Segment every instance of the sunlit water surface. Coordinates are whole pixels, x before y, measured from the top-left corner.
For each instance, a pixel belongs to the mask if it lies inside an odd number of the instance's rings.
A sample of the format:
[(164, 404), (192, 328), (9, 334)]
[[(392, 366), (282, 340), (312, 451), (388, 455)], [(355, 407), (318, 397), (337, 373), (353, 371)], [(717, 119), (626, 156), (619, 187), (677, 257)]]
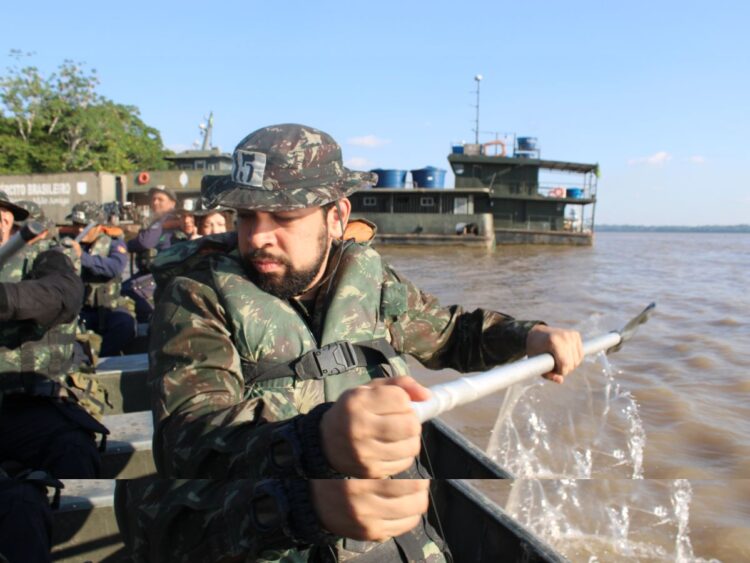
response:
[[(574, 327), (588, 337), (619, 328), (651, 301), (658, 303), (655, 315), (618, 354), (590, 358), (561, 386), (537, 379), (443, 416), (520, 479), (513, 482), (481, 483), (482, 488), (514, 515), (573, 561), (750, 561), (750, 264), (750, 235), (601, 233), (591, 248), (532, 246), (499, 247), (494, 251), (440, 247), (379, 247), (380, 251), (396, 269), (446, 304), (491, 308), (525, 319), (541, 319), (552, 325)], [(455, 377), (452, 371), (431, 372), (417, 366), (415, 374), (429, 385)]]

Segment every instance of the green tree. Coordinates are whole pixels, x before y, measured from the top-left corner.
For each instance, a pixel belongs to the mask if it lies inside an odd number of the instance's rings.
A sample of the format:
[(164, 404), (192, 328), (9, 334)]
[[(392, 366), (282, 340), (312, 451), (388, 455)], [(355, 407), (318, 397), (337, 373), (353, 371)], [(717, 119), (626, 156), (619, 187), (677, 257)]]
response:
[(52, 75), (45, 78), (35, 66), (19, 66), (24, 54), (13, 50), (10, 55), (17, 61), (0, 80), (0, 173), (20, 173), (94, 170), (93, 171), (128, 172), (139, 169), (165, 169), (167, 165), (163, 158), (166, 153), (158, 130), (145, 124), (135, 106), (118, 104), (96, 93), (99, 80), (95, 69), (88, 71), (83, 64), (65, 60)]

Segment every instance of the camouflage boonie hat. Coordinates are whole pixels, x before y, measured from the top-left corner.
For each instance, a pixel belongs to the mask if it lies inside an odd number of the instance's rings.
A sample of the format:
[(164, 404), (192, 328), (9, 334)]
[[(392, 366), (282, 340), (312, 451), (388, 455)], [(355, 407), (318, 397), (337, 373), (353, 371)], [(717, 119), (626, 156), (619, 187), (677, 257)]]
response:
[(233, 153), (232, 174), (223, 176), (203, 176), (201, 194), (205, 207), (223, 206), (238, 209), (249, 209), (267, 211), (279, 211), (321, 206), (346, 196), (359, 189), (375, 183), (377, 179), (374, 174), (349, 170), (343, 166), (340, 146), (327, 134), (311, 127), (297, 124), (283, 124), (263, 128), (251, 133), (238, 144)]
[(45, 215), (41, 207), (36, 202), (28, 200), (23, 200), (16, 202), (18, 206), (24, 209), (28, 212), (28, 219), (37, 220), (37, 221), (45, 219)]
[(177, 202), (178, 200), (177, 194), (174, 190), (163, 185), (158, 185), (149, 189), (148, 194), (149, 198), (154, 193), (163, 193), (167, 195), (172, 201)]
[(101, 205), (92, 201), (83, 201), (74, 205), (70, 214), (65, 218), (76, 224), (86, 225), (93, 222), (102, 223), (105, 221), (103, 209)]
[(4, 191), (0, 191), (0, 208), (5, 209), (11, 212), (14, 217), (14, 221), (22, 221), (26, 219), (29, 215), (28, 211), (22, 207), (11, 202), (8, 196)]

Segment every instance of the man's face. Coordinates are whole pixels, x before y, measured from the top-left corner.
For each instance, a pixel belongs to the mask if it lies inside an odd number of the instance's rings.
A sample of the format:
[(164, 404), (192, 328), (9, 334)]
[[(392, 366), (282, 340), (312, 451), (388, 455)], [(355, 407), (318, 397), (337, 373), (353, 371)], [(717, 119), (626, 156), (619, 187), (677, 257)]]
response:
[(223, 213), (216, 212), (206, 215), (201, 223), (201, 235), (207, 235), (223, 233), (227, 231), (226, 219)]
[(187, 213), (183, 213), (180, 217), (180, 223), (181, 229), (185, 234), (189, 235), (193, 235), (196, 231), (195, 219), (193, 215)]
[(13, 224), (14, 220), (13, 213), (4, 208), (0, 208), (0, 246), (6, 243), (10, 237), (13, 228)]
[(240, 210), (238, 221), (238, 241), (240, 253), (247, 267), (249, 276), (254, 283), (263, 290), (283, 299), (301, 295), (318, 281), (322, 275), (331, 241), (331, 237), (326, 218), (319, 207), (288, 211), (272, 212)]
[(160, 216), (174, 209), (175, 203), (169, 196), (162, 192), (153, 192), (150, 198), (150, 208), (153, 214)]

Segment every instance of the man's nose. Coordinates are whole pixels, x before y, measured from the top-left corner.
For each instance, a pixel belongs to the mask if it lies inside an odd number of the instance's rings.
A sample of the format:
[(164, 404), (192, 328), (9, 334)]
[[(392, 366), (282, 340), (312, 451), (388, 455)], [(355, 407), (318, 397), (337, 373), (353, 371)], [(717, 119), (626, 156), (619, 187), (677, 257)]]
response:
[(262, 212), (257, 212), (253, 218), (248, 234), (249, 240), (251, 247), (256, 249), (268, 246), (275, 246), (276, 242), (276, 236), (275, 234), (277, 226), (271, 214)]

